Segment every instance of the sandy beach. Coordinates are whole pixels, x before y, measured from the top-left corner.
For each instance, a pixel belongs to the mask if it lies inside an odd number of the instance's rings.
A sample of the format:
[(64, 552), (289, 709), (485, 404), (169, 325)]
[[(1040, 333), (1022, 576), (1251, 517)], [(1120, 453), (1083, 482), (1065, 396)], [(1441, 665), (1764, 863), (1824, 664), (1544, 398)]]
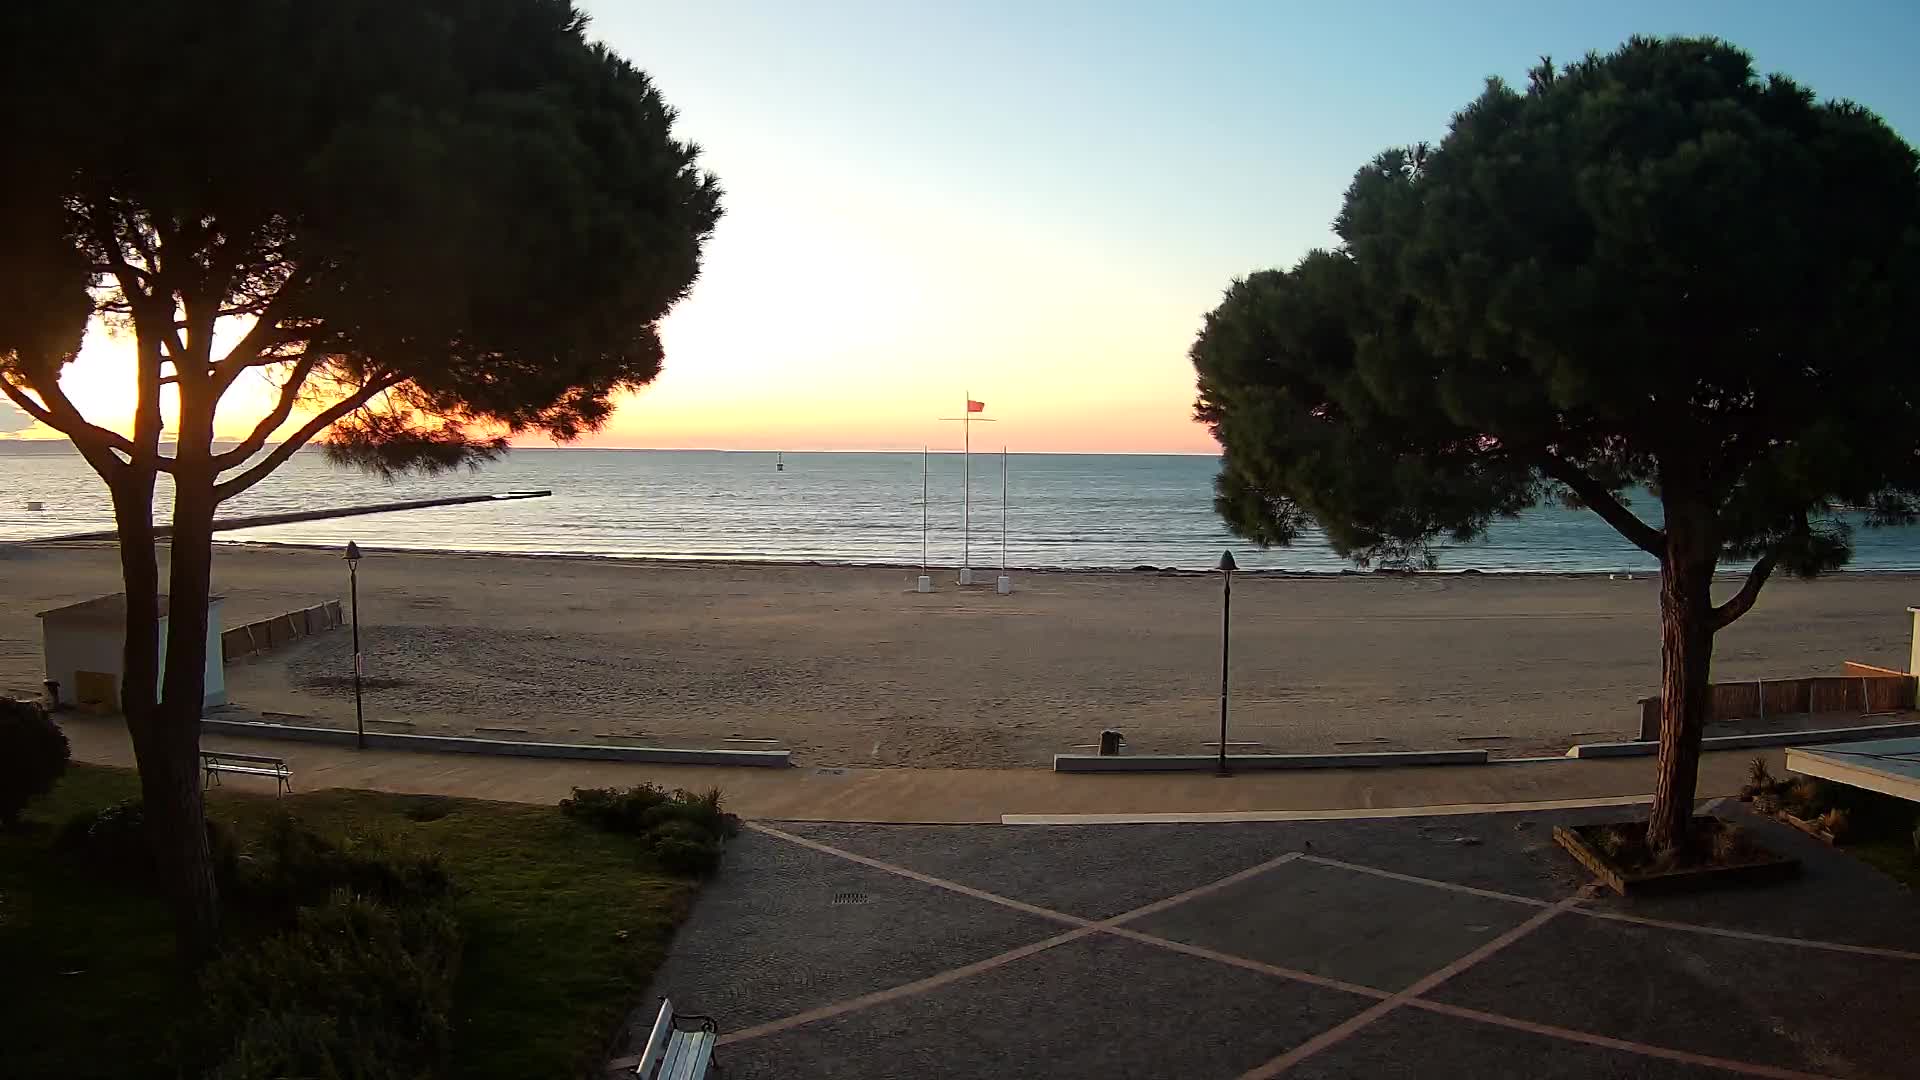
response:
[[(368, 717), (392, 730), (600, 742), (787, 748), (806, 766), (1037, 766), (1115, 726), (1137, 751), (1207, 752), (1218, 727), (1220, 584), (1216, 577), (1023, 572), (1011, 597), (952, 585), (950, 572), (932, 596), (912, 593), (912, 570), (778, 565), (672, 565), (636, 561), (373, 552), (360, 565)], [(1241, 577), (1234, 588), (1233, 738), (1250, 751), (1486, 747), (1498, 755), (1557, 752), (1574, 740), (1631, 736), (1639, 698), (1658, 687), (1656, 581), (1490, 575)], [(1756, 610), (1718, 638), (1717, 680), (1834, 673), (1845, 659), (1905, 667), (1914, 576), (1861, 574), (1771, 583)], [(38, 695), (42, 676), (36, 612), (119, 589), (115, 552), (102, 544), (0, 547), (0, 692)], [(229, 691), (237, 706), (333, 726), (352, 724), (350, 644), (343, 629), (228, 668)], [(346, 595), (346, 573), (337, 551), (221, 544), (214, 575), (229, 626)]]

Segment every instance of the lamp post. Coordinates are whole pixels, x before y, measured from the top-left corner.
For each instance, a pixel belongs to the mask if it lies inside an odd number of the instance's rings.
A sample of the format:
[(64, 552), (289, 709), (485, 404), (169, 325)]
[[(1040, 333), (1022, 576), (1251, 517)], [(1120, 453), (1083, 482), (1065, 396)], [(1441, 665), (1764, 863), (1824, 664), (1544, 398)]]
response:
[(357, 612), (357, 563), (363, 555), (355, 542), (349, 541), (345, 551), (345, 559), (349, 567), (353, 658), (353, 680), (356, 720), (356, 747), (363, 750), (365, 746), (364, 735), (364, 720), (362, 702), (362, 663)]
[(1222, 572), (1223, 589), (1222, 644), (1220, 697), (1220, 727), (1217, 775), (1223, 777), (1230, 775), (1227, 759), (1228, 711), (1229, 690), (1228, 685), (1230, 630), (1231, 582), (1237, 565), (1230, 551), (1224, 551), (1216, 568)]

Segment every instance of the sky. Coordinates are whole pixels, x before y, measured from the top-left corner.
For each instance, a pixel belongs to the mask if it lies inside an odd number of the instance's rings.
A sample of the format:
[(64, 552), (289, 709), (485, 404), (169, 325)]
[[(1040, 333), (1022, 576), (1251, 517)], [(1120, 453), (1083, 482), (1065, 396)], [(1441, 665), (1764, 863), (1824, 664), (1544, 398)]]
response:
[[(592, 34), (650, 73), (725, 190), (726, 215), (706, 249), (702, 279), (663, 325), (668, 365), (656, 383), (629, 399), (589, 445), (803, 450), (955, 447), (964, 396), (984, 400), (996, 423), (978, 441), (1021, 451), (1210, 453), (1212, 439), (1191, 417), (1195, 380), (1185, 350), (1231, 280), (1333, 243), (1329, 226), (1351, 174), (1381, 149), (1441, 137), (1450, 116), (1496, 74), (1518, 81), (1543, 53), (1562, 60), (1613, 47), (1632, 34), (1716, 34), (1752, 51), (1761, 70), (1786, 72), (1826, 98), (1851, 98), (1874, 109), (1911, 140), (1920, 137), (1920, 81), (1911, 76), (1920, 4), (1907, 2), (1533, 3), (967, 3), (587, 2)], [(125, 344), (96, 327), (64, 384), (112, 424), (130, 410)], [(267, 402), (264, 385), (238, 397), (220, 419), (223, 434), (242, 435)]]

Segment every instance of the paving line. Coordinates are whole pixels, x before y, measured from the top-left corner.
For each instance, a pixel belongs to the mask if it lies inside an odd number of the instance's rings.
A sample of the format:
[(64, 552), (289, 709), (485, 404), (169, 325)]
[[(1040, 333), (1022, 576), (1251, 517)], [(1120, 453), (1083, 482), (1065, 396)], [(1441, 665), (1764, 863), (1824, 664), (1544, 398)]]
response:
[(1383, 1000), (1392, 996), (1391, 992), (1299, 970), (1287, 968), (1256, 960), (1164, 938), (1123, 927), (1108, 927), (1101, 932), (1180, 953), (1284, 979), (1348, 993), (1376, 1000)]
[(1577, 907), (1575, 913), (1591, 918), (1756, 942), (1909, 961), (1920, 961), (1920, 952), (1753, 932)]
[(1096, 933), (1095, 929), (1088, 927), (1070, 931), (960, 967), (941, 972), (932, 976), (858, 997), (816, 1008), (721, 1036), (716, 1041), (716, 1046), (725, 1046), (773, 1034), (933, 990)]
[(1560, 901), (1535, 914), (1525, 921), (1419, 980), (1413, 984), (1270, 1061), (1243, 1074), (1240, 1080), (1267, 1080), (1350, 1037), (1402, 1006), (1409, 1000), (1429, 991), (1531, 933), (1546, 923), (1574, 906), (1581, 897), (1577, 894)]
[[(764, 825), (750, 823), (745, 827), (826, 854), (935, 887), (1075, 926), (1073, 930), (923, 979), (722, 1036), (716, 1045), (736, 1043), (925, 992), (1083, 938), (1102, 933), (1271, 976), (1375, 999), (1377, 1004), (1246, 1075), (1241, 1080), (1271, 1077), (1356, 1033), (1401, 1006), (1573, 1042), (1777, 1080), (1823, 1080), (1816, 1074), (1687, 1052), (1455, 1006), (1419, 997), (1564, 913), (1743, 940), (1919, 961), (1920, 953), (1749, 932), (1582, 908), (1594, 886), (1554, 903), (1292, 851), (1226, 877), (1105, 920), (1095, 921), (1034, 905), (840, 849)], [(1399, 992), (1389, 992), (1142, 933), (1121, 925), (1238, 883), (1297, 859), (1382, 877), (1541, 908), (1532, 918)]]
[[(1763, 943), (1920, 962), (1920, 952), (1755, 932), (1599, 910), (1584, 906), (1575, 906), (1571, 912), (1585, 917)], [(1535, 907), (1548, 907), (1548, 902), (1533, 898), (1386, 870), (1362, 864), (1304, 853), (1300, 860), (1395, 880)]]
[(1552, 906), (1551, 902), (1523, 896), (1396, 872), (1361, 864), (1314, 855), (1302, 855), (1305, 861), (1402, 882), (1542, 908)]
[[(924, 993), (1121, 925), (1239, 883), (1299, 858), (1300, 852), (1289, 852), (1213, 881), (1104, 920), (1095, 921), (1032, 905), (834, 847), (766, 826), (749, 824), (747, 828), (827, 854), (938, 888), (1040, 916), (1077, 925), (1077, 929), (915, 981), (805, 1011), (721, 1036), (715, 1045), (730, 1045)], [(1265, 973), (1320, 982), (1316, 977), (1275, 968)], [(1140, 940), (1169, 947), (1177, 945), (1146, 935), (1128, 935)]]
[(1721, 1058), (1533, 1022), (1422, 998), (1404, 1002), (1406, 1006), (1458, 1019), (1472, 1021), (1538, 1035), (1692, 1065), (1702, 1066), (1776, 1080), (1829, 1080), (1824, 1074), (1814, 1074), (1756, 1063)]
[(1289, 852), (1209, 883), (1163, 899), (1100, 922), (1101, 929), (1110, 928), (1145, 917), (1251, 879), (1287, 863), (1304, 857), (1302, 852)]
[(819, 852), (935, 887), (1040, 917), (1078, 927), (1093, 926), (1096, 921), (1041, 907), (871, 858), (758, 823), (746, 823), (745, 828)]

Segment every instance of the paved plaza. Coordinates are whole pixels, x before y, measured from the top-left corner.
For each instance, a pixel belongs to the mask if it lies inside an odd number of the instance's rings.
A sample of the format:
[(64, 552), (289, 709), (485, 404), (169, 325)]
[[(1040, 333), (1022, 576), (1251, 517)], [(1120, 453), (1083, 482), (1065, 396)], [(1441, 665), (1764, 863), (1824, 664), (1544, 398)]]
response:
[(1552, 824), (1623, 819), (1644, 807), (1312, 822), (1029, 826), (758, 823), (747, 826), (682, 929), (634, 1026), (644, 1036), (660, 996), (719, 1021), (725, 1080), (983, 1077), (1510, 1077), (1911, 1076), (1920, 1046), (1920, 903), (1900, 885), (1794, 831), (1752, 818), (1736, 803), (1723, 806), (1775, 848), (1801, 857), (1806, 874), (1788, 885), (1627, 902), (1600, 893), (1551, 839)]

